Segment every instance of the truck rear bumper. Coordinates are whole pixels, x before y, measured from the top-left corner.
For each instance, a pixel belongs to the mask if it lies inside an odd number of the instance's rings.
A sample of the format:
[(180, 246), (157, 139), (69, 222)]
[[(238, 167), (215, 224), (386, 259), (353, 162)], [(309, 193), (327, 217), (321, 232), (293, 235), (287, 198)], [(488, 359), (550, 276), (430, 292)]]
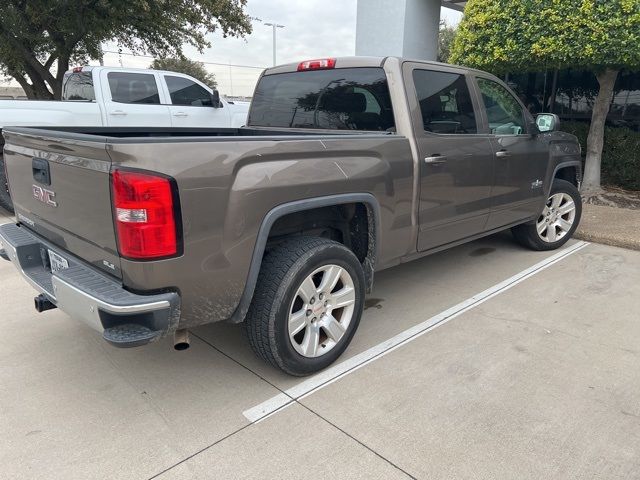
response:
[[(113, 345), (120, 347), (131, 347), (147, 344), (177, 329), (180, 315), (180, 298), (177, 293), (171, 292), (149, 295), (138, 295), (124, 289), (120, 283), (46, 241), (20, 225), (5, 224), (0, 226), (0, 256), (12, 262), (25, 279), (39, 292), (55, 305), (70, 316), (81, 320), (103, 334), (103, 338)], [(67, 262), (66, 268), (51, 271), (50, 252), (56, 254)]]

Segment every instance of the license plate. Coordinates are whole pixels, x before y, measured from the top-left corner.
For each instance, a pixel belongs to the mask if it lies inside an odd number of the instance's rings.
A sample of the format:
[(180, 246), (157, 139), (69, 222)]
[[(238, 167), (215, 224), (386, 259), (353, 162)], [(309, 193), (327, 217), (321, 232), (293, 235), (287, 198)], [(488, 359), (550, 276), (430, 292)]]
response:
[(51, 268), (52, 272), (57, 272), (61, 270), (68, 269), (69, 265), (67, 260), (58, 254), (48, 249), (49, 260), (50, 259)]

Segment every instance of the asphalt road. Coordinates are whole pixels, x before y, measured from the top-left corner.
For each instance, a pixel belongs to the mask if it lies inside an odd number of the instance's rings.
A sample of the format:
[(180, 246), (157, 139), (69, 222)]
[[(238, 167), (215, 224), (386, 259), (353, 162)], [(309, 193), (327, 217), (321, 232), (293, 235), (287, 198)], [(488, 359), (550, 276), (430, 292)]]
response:
[(371, 478), (541, 479), (640, 478), (640, 252), (572, 241), (562, 253), (533, 253), (514, 244), (508, 234), (500, 234), (379, 273), (358, 333), (338, 365), (310, 379), (290, 378), (261, 363), (251, 352), (240, 326), (219, 324), (193, 330), (191, 350), (174, 352), (169, 339), (140, 349), (118, 350), (104, 343), (100, 335), (56, 310), (38, 314), (33, 308), (34, 292), (19, 276), (10, 263), (0, 261), (0, 430), (1, 479), (82, 479)]

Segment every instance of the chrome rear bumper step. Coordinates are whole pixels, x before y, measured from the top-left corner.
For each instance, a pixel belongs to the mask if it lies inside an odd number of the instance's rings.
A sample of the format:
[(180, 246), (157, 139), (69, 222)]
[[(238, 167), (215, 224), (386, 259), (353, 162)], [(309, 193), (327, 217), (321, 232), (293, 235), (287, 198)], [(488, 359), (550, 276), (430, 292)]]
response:
[(103, 339), (115, 347), (124, 348), (136, 347), (150, 343), (162, 336), (162, 332), (152, 330), (143, 325), (135, 324), (123, 324), (105, 329), (103, 333)]
[[(5, 224), (0, 226), (0, 256), (12, 262), (25, 279), (40, 293), (41, 302), (48, 301), (73, 318), (80, 319), (103, 334), (104, 339), (113, 345), (124, 347), (142, 345), (153, 341), (176, 330), (180, 316), (180, 296), (174, 292), (145, 295), (135, 294), (125, 289), (119, 282), (78, 258), (63, 250), (18, 224)], [(68, 263), (67, 268), (53, 272), (46, 261), (48, 249), (65, 258)]]

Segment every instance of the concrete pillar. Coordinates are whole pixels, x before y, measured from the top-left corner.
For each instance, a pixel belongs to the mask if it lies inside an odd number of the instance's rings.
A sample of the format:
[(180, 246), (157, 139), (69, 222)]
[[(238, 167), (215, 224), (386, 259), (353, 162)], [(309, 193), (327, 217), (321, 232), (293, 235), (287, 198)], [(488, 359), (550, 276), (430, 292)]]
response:
[(356, 55), (363, 56), (398, 56), (421, 60), (436, 60), (437, 56), (441, 0), (358, 0), (357, 9), (356, 44)]

